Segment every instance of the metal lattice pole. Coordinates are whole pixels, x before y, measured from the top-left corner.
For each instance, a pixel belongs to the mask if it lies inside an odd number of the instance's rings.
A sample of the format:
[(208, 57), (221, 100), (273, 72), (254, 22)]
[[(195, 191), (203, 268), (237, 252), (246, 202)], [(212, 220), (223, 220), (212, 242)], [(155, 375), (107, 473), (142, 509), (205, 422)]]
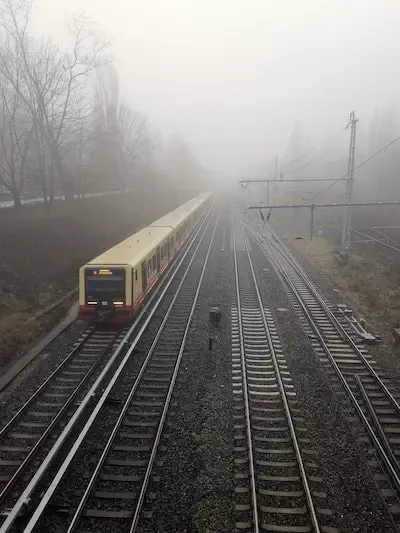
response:
[(355, 150), (356, 138), (356, 126), (358, 121), (355, 117), (355, 112), (353, 111), (350, 115), (350, 119), (346, 129), (350, 126), (350, 141), (348, 163), (348, 170), (346, 182), (345, 202), (346, 204), (343, 226), (341, 249), (341, 254), (346, 257), (348, 257), (349, 253), (351, 233), (351, 202), (353, 186), (354, 176)]

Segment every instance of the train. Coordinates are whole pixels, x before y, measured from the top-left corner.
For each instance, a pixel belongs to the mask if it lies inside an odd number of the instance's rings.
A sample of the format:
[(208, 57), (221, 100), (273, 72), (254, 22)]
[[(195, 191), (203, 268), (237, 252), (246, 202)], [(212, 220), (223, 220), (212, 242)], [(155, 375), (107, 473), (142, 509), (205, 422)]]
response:
[(97, 323), (122, 323), (131, 321), (159, 281), (168, 266), (211, 207), (211, 193), (205, 192), (197, 196), (116, 245), (82, 266), (79, 271), (79, 317), (82, 321)]

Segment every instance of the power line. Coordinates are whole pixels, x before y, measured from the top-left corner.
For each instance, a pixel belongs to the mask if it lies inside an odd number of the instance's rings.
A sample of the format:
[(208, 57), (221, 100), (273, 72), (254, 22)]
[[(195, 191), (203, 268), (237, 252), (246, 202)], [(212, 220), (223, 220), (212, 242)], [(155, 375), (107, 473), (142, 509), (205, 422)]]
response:
[[(398, 136), (387, 144), (374, 153), (366, 159), (359, 164), (354, 167), (354, 170), (357, 170), (366, 164), (372, 159), (388, 148), (392, 145), (400, 140), (400, 136)], [(329, 185), (321, 191), (316, 194), (312, 199), (312, 201), (323, 193), (330, 189), (332, 187), (340, 181), (346, 178), (347, 176), (347, 171), (345, 174)]]
[(342, 141), (340, 139), (336, 140), (336, 142), (333, 138), (331, 141), (325, 148), (322, 152), (318, 153), (312, 158), (304, 163), (301, 164), (296, 167), (287, 170), (286, 172), (290, 173), (306, 167), (317, 160), (326, 153), (329, 149), (338, 144), (338, 143)]
[(398, 136), (386, 145), (373, 154), (361, 163), (354, 168), (357, 169), (358, 169), (364, 165), (368, 162), (373, 158), (383, 151), (388, 148), (396, 142), (400, 140), (400, 136)]
[[(294, 163), (301, 159), (305, 158), (314, 153), (317, 152), (316, 157), (319, 157), (318, 151), (319, 152), (327, 142), (328, 144), (324, 151), (333, 145), (332, 144), (337, 142), (336, 136), (343, 131), (341, 130), (333, 134), (333, 138), (326, 139), (320, 143), (315, 147), (308, 150), (291, 161), (283, 165), (283, 169), (290, 172), (297, 169), (286, 169)], [(308, 164), (310, 163), (304, 163), (304, 166)]]

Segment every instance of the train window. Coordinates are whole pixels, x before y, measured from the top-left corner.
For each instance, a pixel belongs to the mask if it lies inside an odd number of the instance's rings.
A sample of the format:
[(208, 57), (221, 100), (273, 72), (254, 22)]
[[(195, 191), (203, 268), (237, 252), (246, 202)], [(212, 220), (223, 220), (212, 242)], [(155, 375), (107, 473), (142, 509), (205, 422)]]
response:
[(136, 268), (134, 272), (135, 272), (135, 281), (139, 280), (138, 279), (138, 275), (137, 270)]
[(152, 269), (155, 270), (156, 268), (156, 256), (155, 254), (152, 258)]
[(151, 261), (150, 259), (147, 263), (148, 275), (152, 274), (151, 273)]
[(121, 300), (125, 302), (125, 271), (122, 269), (113, 269), (109, 275), (102, 276), (93, 271), (93, 269), (85, 269), (85, 287), (86, 301)]

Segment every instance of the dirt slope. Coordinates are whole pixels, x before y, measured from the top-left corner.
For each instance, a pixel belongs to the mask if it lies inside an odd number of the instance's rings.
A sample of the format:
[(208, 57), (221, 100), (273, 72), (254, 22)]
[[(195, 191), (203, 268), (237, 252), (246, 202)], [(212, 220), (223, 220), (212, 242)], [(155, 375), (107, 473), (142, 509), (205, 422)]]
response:
[(57, 314), (26, 324), (26, 320), (39, 310), (47, 306), (77, 285), (78, 268), (84, 263), (185, 201), (197, 193), (188, 191), (178, 193), (170, 190), (159, 190), (155, 192), (128, 193), (78, 200), (69, 205), (59, 201), (51, 213), (45, 213), (43, 206), (27, 206), (20, 211), (10, 210), (0, 210), (0, 365), (6, 364), (55, 321)]

